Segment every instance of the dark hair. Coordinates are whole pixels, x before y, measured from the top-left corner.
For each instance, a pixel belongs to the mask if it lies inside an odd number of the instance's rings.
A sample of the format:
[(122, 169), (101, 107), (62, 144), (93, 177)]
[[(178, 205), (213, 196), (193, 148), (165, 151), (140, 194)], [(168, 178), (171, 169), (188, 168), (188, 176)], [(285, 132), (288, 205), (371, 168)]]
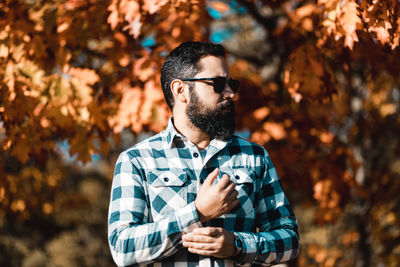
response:
[(221, 57), (225, 57), (225, 49), (221, 46), (222, 45), (204, 42), (184, 42), (170, 52), (167, 56), (161, 68), (161, 84), (165, 99), (171, 111), (174, 105), (174, 100), (170, 85), (173, 80), (176, 79), (192, 78), (200, 71), (201, 66), (198, 64), (201, 58), (205, 56), (210, 55)]

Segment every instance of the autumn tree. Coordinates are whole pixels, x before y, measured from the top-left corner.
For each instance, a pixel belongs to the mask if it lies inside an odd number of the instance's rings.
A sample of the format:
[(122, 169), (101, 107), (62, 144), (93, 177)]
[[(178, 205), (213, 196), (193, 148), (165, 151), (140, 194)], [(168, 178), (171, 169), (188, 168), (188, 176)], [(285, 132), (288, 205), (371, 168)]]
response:
[[(274, 158), (288, 188), (301, 191), (290, 196), (300, 195), (303, 200), (309, 196), (319, 205), (314, 216), (317, 223), (336, 223), (343, 214), (347, 214), (348, 226), (342, 234), (333, 238), (329, 249), (304, 242), (299, 264), (307, 266), (313, 263), (305, 258), (312, 258), (317, 266), (356, 266), (373, 266), (382, 263), (395, 266), (399, 264), (399, 196), (399, 121), (399, 64), (395, 64), (399, 57), (400, 17), (398, 1), (322, 1), (238, 1), (246, 9), (245, 16), (226, 7), (226, 16), (213, 26), (217, 31), (229, 25), (237, 25), (237, 30), (233, 29), (225, 43), (231, 53), (242, 59), (234, 64), (235, 74), (246, 80), (240, 95), (239, 103), (242, 127), (250, 130), (252, 140), (265, 144)], [(345, 252), (351, 244), (359, 248), (352, 259), (346, 258)]]
[[(106, 1), (61, 0), (47, 1), (6, 0), (0, 3), (0, 140), (1, 144), (0, 181), (0, 217), (15, 216), (27, 220), (34, 211), (51, 214), (56, 204), (54, 195), (43, 193), (58, 190), (64, 176), (59, 170), (48, 165), (57, 154), (60, 142), (68, 142), (69, 153), (85, 164), (93, 154), (109, 155), (110, 149), (118, 146), (121, 132), (126, 128), (136, 134), (145, 131), (159, 131), (163, 129), (170, 114), (163, 100), (159, 79), (159, 73), (163, 57), (183, 40), (208, 40), (218, 33), (224, 36), (223, 44), (228, 50), (232, 76), (241, 80), (241, 88), (237, 102), (238, 125), (241, 131), (248, 131), (250, 139), (267, 147), (293, 200), (316, 205), (315, 221), (320, 224), (335, 224), (344, 212), (352, 219), (331, 249), (305, 242), (298, 264), (302, 266), (353, 266), (357, 263), (365, 266), (381, 263), (396, 266), (400, 261), (399, 177), (400, 173), (399, 118), (399, 74), (400, 7), (398, 1), (347, 0), (217, 1), (118, 0)], [(345, 249), (351, 245), (359, 248), (353, 258), (346, 258)]]
[[(135, 134), (145, 130), (160, 131), (166, 123), (169, 114), (160, 89), (159, 70), (162, 63), (161, 56), (185, 39), (206, 40), (208, 18), (204, 1), (179, 1), (172, 3), (165, 1), (74, 1), (6, 1), (1, 3), (0, 38), (0, 86), (1, 138), (2, 160), (0, 166), (1, 179), (0, 184), (3, 217), (5, 210), (29, 214), (32, 209), (46, 209), (27, 200), (27, 195), (15, 189), (24, 179), (19, 172), (25, 165), (40, 171), (45, 169), (49, 158), (54, 156), (60, 142), (67, 141), (70, 153), (83, 163), (90, 161), (93, 153), (108, 155), (112, 141), (118, 145), (119, 135), (124, 128), (130, 128)], [(40, 182), (44, 187), (58, 184), (49, 176)], [(16, 163), (12, 159), (18, 159), (20, 167), (14, 169)]]

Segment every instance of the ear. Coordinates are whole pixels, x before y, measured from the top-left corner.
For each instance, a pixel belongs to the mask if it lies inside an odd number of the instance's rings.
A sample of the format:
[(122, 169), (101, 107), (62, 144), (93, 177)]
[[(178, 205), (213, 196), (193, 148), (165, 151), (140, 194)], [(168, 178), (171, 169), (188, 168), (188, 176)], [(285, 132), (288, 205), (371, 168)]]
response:
[(184, 103), (187, 103), (187, 92), (186, 92), (188, 88), (186, 87), (184, 82), (178, 79), (176, 79), (172, 81), (170, 85), (172, 93), (173, 93), (175, 99), (180, 101)]

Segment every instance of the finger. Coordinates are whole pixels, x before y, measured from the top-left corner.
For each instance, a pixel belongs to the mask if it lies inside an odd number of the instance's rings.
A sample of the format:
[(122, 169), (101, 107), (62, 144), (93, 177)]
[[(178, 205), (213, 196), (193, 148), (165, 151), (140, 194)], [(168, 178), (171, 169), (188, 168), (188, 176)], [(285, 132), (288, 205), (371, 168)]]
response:
[(219, 170), (217, 167), (216, 169), (215, 169), (208, 175), (203, 184), (204, 186), (204, 184), (208, 185), (212, 185), (217, 176), (218, 176)]
[(238, 199), (238, 191), (235, 190), (229, 193), (228, 194), (226, 200), (228, 203), (234, 201)]
[(188, 248), (188, 251), (195, 254), (206, 256), (215, 256), (216, 251), (204, 250), (197, 249), (193, 248)]
[(214, 251), (215, 249), (215, 245), (212, 243), (204, 243), (190, 242), (184, 241), (182, 244), (183, 247), (189, 248), (206, 251)]
[(230, 210), (234, 208), (238, 205), (240, 204), (239, 198), (238, 200), (236, 197), (236, 199), (232, 201), (230, 206)]
[(187, 234), (182, 236), (182, 240), (185, 242), (189, 242), (206, 243), (212, 243), (214, 242), (214, 238), (212, 238), (206, 235), (196, 234)]
[(234, 182), (230, 182), (226, 187), (224, 190), (225, 192), (229, 194), (235, 192), (233, 191), (237, 191), (235, 190), (236, 184)]
[(226, 174), (224, 174), (220, 180), (218, 182), (218, 186), (223, 189), (224, 189), (232, 183), (230, 180), (229, 176)]
[(197, 235), (212, 236), (210, 237), (215, 236), (221, 233), (221, 229), (218, 227), (201, 227), (193, 230), (193, 234)]

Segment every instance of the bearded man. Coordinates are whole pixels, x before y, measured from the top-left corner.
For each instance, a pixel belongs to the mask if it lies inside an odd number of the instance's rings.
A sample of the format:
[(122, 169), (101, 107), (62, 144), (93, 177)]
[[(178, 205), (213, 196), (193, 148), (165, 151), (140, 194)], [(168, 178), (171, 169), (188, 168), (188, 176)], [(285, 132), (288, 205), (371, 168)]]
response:
[(278, 175), (267, 151), (261, 146), (234, 135), (235, 125), (234, 97), (239, 88), (239, 81), (231, 79), (225, 58), (225, 49), (220, 45), (198, 42), (185, 42), (173, 50), (166, 58), (161, 70), (161, 83), (165, 99), (172, 112), (167, 128), (160, 133), (141, 142), (121, 153), (116, 164), (111, 193), (109, 212), (109, 243), (114, 261), (120, 266), (210, 266), (267, 265), (288, 261), (298, 256), (299, 242), (297, 221), (282, 188)]

